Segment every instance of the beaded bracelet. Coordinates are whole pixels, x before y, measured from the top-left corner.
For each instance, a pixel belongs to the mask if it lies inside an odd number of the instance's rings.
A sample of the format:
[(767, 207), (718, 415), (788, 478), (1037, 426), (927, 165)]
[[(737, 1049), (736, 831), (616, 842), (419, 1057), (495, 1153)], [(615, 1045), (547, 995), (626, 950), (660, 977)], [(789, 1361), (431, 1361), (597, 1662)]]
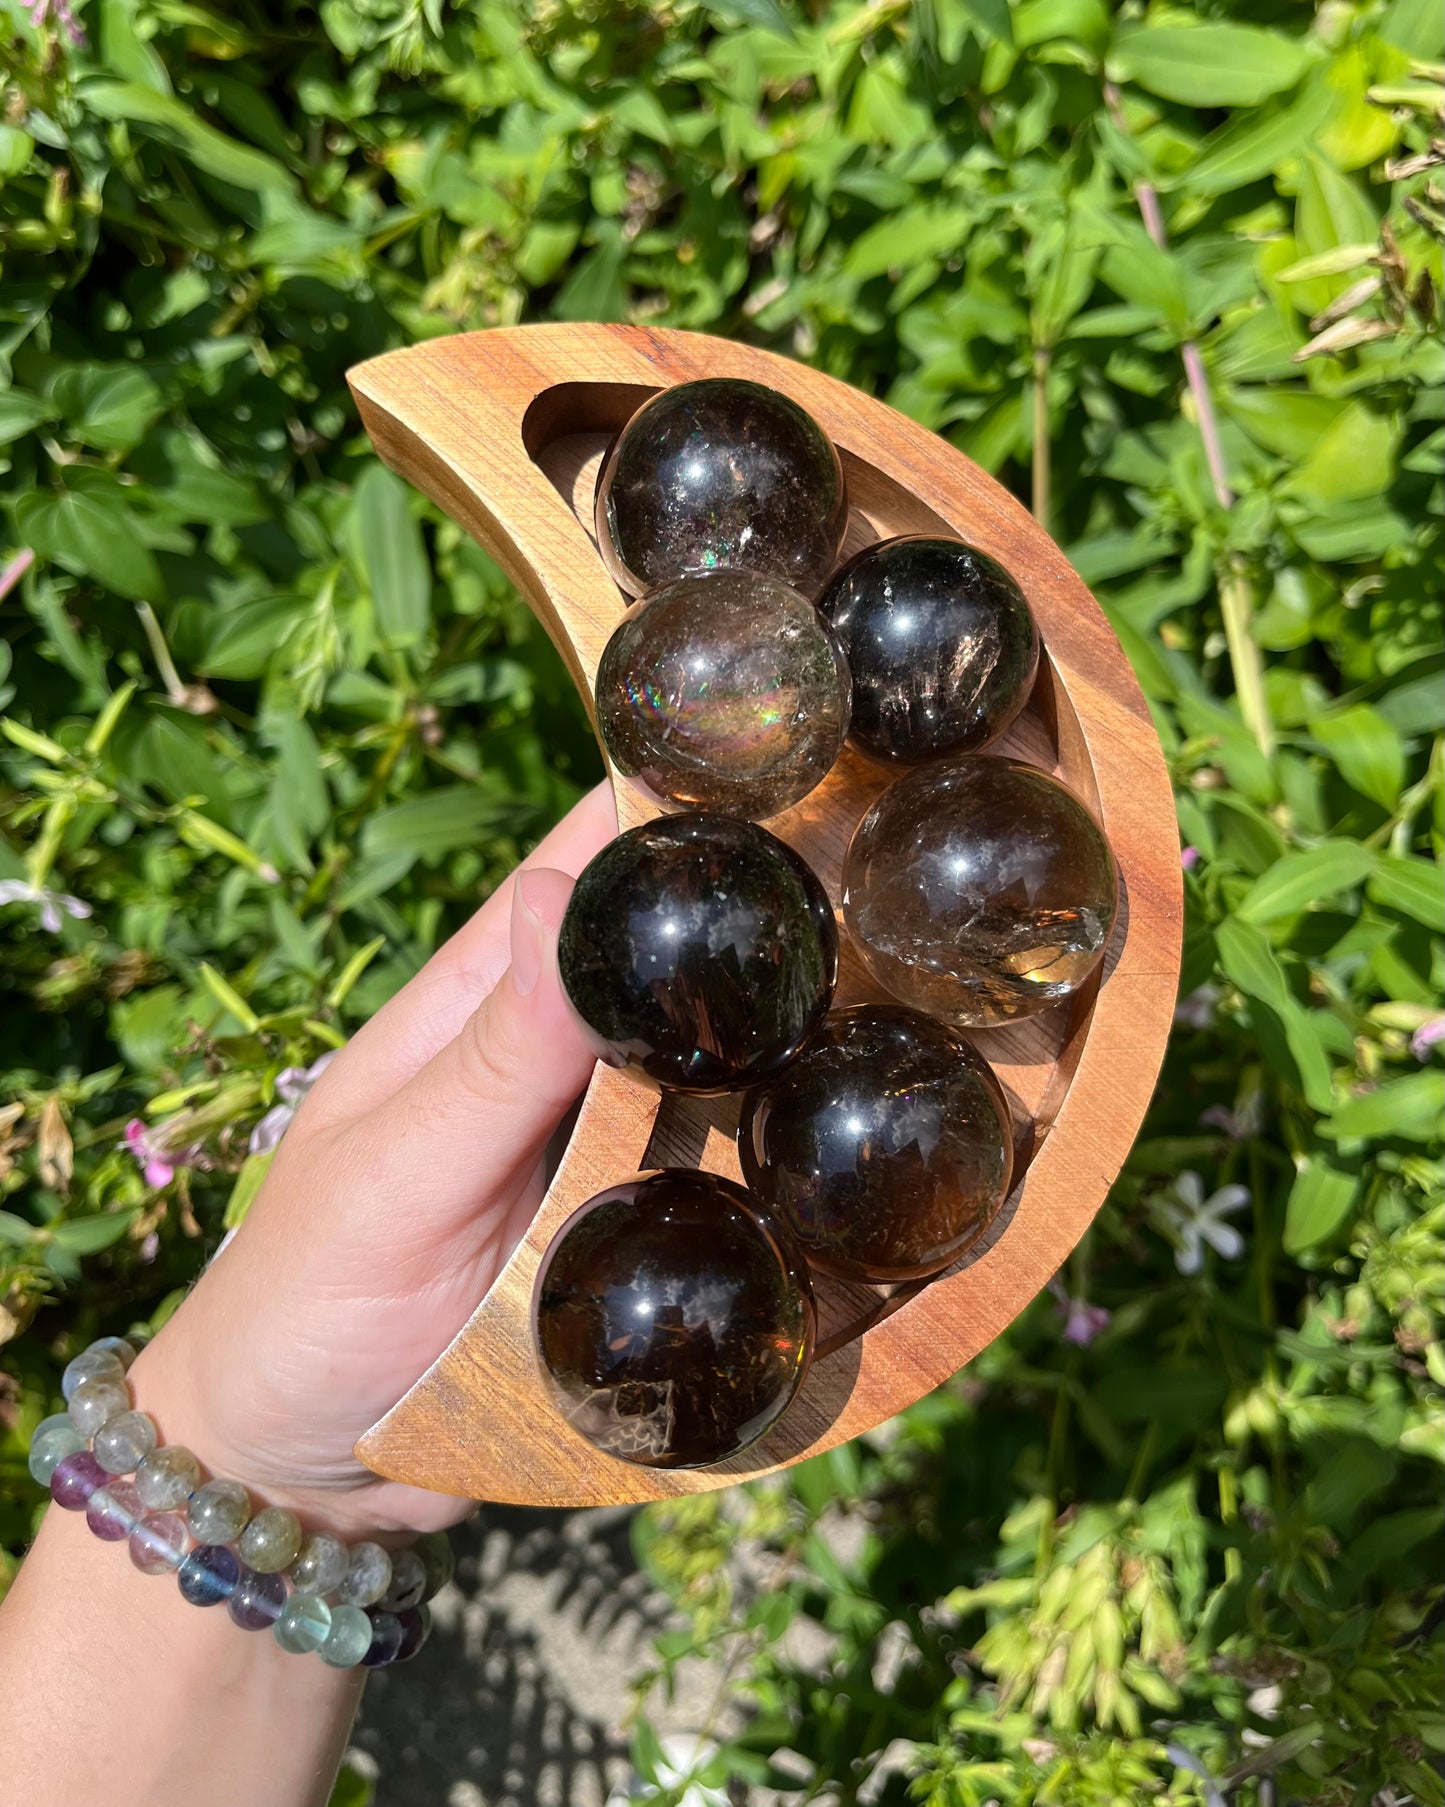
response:
[(133, 1407), (127, 1372), (138, 1351), (132, 1340), (105, 1336), (72, 1359), (61, 1378), (68, 1411), (43, 1419), (30, 1442), (29, 1471), (61, 1508), (84, 1512), (90, 1530), (103, 1541), (127, 1541), (133, 1564), (146, 1574), (175, 1573), (183, 1599), (201, 1607), (226, 1603), (231, 1619), (245, 1631), (271, 1630), (281, 1648), (294, 1654), (317, 1653), (328, 1666), (379, 1668), (414, 1657), (428, 1637), (431, 1616), (424, 1602), (451, 1578), (454, 1560), (446, 1533), (422, 1534), (411, 1546), (390, 1552), (371, 1540), (348, 1546), (326, 1532), (306, 1536), (295, 1513), (274, 1505), (255, 1512), (244, 1486), (227, 1478), (203, 1481), (198, 1460), (182, 1446), (160, 1446), (153, 1419)]

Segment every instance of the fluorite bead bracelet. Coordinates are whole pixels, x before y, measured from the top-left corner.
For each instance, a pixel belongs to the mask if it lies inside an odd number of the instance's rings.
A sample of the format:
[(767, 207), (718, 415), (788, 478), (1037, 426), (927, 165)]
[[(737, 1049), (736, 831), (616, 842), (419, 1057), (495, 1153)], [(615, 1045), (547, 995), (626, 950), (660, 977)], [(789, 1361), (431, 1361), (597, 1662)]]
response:
[(445, 1533), (423, 1534), (410, 1546), (391, 1551), (370, 1540), (348, 1545), (325, 1532), (307, 1535), (293, 1511), (272, 1505), (254, 1511), (247, 1489), (234, 1479), (204, 1479), (197, 1458), (181, 1446), (160, 1446), (154, 1421), (134, 1406), (127, 1372), (138, 1351), (134, 1341), (106, 1336), (71, 1360), (61, 1379), (67, 1411), (44, 1419), (33, 1434), (28, 1470), (63, 1509), (84, 1512), (88, 1528), (102, 1541), (127, 1542), (132, 1563), (147, 1575), (175, 1574), (182, 1598), (201, 1607), (225, 1605), (234, 1623), (247, 1631), (270, 1631), (282, 1649), (295, 1654), (315, 1653), (333, 1668), (384, 1667), (416, 1656), (430, 1632), (428, 1601), (451, 1577), (454, 1559)]

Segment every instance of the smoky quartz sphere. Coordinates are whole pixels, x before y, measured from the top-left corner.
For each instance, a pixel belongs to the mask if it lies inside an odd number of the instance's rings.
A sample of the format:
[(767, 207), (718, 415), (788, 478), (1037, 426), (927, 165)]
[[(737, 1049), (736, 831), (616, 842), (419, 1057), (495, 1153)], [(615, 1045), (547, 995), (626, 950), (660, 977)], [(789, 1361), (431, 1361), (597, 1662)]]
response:
[(631, 607), (603, 650), (596, 683), (597, 720), (603, 742), (616, 768), (666, 804), (759, 818), (784, 810), (810, 792), (832, 768), (847, 733), (850, 695), (849, 669), (835, 635), (806, 596), (782, 582), (750, 572), (719, 571), (666, 584)]
[(1065, 787), (1041, 771), (1000, 759), (981, 756), (921, 767), (888, 788), (861, 820), (847, 852), (843, 874), (843, 913), (848, 930), (873, 976), (903, 1002), (966, 1026), (993, 1026), (1033, 1015), (1078, 989), (1099, 964), (1117, 909), (1117, 879), (1110, 848), (1093, 817)]
[(595, 500), (598, 546), (614, 581), (633, 596), (680, 577), (722, 568), (745, 569), (772, 576), (815, 597), (837, 558), (848, 518), (846, 488), (838, 454), (826, 435), (800, 405), (764, 385), (734, 378), (710, 378), (676, 385), (648, 400), (626, 423), (603, 460)]
[(720, 815), (688, 813), (658, 819), (616, 837), (587, 865), (573, 890), (559, 936), (559, 966), (566, 995), (609, 1059), (664, 1087), (704, 1094), (740, 1089), (765, 1077), (791, 1059), (826, 1015), (836, 978), (838, 939), (832, 908), (819, 879), (796, 853), (759, 825)]
[(564, 1227), (546, 1255), (535, 1294), (535, 1328), (540, 1359), (563, 1413), (584, 1437), (610, 1455), (647, 1467), (702, 1467), (734, 1455), (763, 1435), (789, 1405), (805, 1375), (813, 1345), (814, 1313), (806, 1265), (790, 1236), (763, 1205), (740, 1186), (716, 1175), (689, 1169), (668, 1169), (629, 1179), (595, 1196)]
[(854, 680), (852, 738), (868, 752), (883, 759), (911, 762), (981, 749), (1002, 734), (1026, 703), (1038, 669), (1039, 640), (1032, 614), (1017, 583), (998, 561), (960, 540), (914, 534), (881, 542), (858, 553), (832, 578), (817, 605), (838, 633)]
[(747, 1096), (738, 1139), (743, 1174), (749, 1189), (778, 1212), (799, 1241), (811, 1267), (840, 1279), (873, 1282), (904, 1281), (935, 1273), (963, 1254), (995, 1220), (1012, 1184), (1013, 1146), (1007, 1100), (987, 1063), (951, 1027), (915, 1010), (893, 1005), (864, 1005), (836, 1012), (794, 1063)]

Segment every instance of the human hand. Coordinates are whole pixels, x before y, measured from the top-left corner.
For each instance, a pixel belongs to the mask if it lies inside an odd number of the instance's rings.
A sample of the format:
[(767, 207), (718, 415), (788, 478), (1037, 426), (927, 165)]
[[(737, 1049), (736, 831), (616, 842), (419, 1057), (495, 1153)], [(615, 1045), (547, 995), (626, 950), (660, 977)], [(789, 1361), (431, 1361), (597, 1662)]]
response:
[(282, 1504), (342, 1535), (381, 1529), (439, 1530), (465, 1516), (469, 1503), (379, 1479), (355, 1460), (352, 1445), (428, 1368), (469, 1317), (534, 1216), (544, 1190), (543, 1158), (548, 1139), (590, 1076), (595, 1059), (562, 996), (555, 941), (574, 877), (617, 829), (612, 798), (605, 784), (585, 797), (475, 916), (329, 1063), (284, 1136), (263, 1188), (236, 1234), (131, 1373), (137, 1405), (156, 1419), (163, 1440), (188, 1446), (211, 1474), (240, 1480), (265, 1504)]

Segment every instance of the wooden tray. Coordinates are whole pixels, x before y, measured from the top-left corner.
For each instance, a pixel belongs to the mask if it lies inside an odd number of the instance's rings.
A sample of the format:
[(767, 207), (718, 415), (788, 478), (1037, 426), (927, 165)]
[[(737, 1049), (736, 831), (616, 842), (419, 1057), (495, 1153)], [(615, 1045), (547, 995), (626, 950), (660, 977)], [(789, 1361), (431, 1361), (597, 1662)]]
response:
[[(363, 363), (349, 377), (364, 422), (381, 457), (475, 536), (515, 583), (557, 645), (590, 709), (598, 658), (626, 602), (605, 571), (592, 535), (592, 485), (609, 436), (657, 388), (706, 375), (751, 378), (795, 398), (839, 446), (853, 503), (846, 552), (901, 531), (957, 534), (999, 558), (1020, 581), (1039, 622), (1044, 648), (1034, 700), (995, 748), (1056, 773), (1099, 814), (1121, 871), (1121, 912), (1098, 980), (1075, 998), (1034, 1020), (971, 1036), (1009, 1092), (1020, 1156), (1016, 1187), (986, 1243), (932, 1282), (890, 1289), (819, 1282), (819, 1352), (802, 1392), (772, 1433), (744, 1454), (708, 1470), (649, 1470), (600, 1454), (553, 1408), (535, 1357), (529, 1312), (539, 1261), (560, 1224), (592, 1194), (642, 1168), (696, 1164), (738, 1180), (737, 1101), (659, 1095), (599, 1064), (537, 1219), (474, 1315), (434, 1365), (355, 1448), (378, 1474), (482, 1500), (565, 1506), (637, 1501), (716, 1488), (799, 1461), (879, 1424), (963, 1366), (1007, 1326), (1058, 1270), (1100, 1206), (1136, 1134), (1159, 1071), (1175, 1001), (1181, 940), (1181, 876), (1175, 811), (1160, 746), (1133, 674), (1103, 614), (1050, 538), (1004, 489), (939, 437), (844, 383), (769, 352), (689, 332), (584, 324), (511, 328), (447, 337)], [(837, 904), (841, 858), (854, 825), (894, 775), (848, 751), (818, 791), (767, 824), (811, 862)], [(837, 1003), (883, 997), (846, 947)], [(658, 812), (614, 773), (619, 822), (626, 829)]]

